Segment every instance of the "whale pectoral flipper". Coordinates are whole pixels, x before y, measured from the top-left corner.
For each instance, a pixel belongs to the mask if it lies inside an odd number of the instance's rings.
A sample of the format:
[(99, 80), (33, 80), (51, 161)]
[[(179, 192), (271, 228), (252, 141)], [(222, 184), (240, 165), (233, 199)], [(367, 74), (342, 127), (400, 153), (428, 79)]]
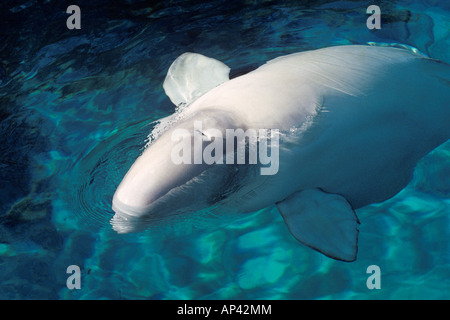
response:
[(166, 94), (177, 107), (182, 103), (191, 103), (205, 93), (217, 86), (229, 80), (230, 67), (215, 59), (204, 56), (200, 54), (187, 52), (178, 57), (171, 65), (166, 76), (163, 86)]
[(327, 193), (318, 189), (310, 189), (294, 193), (284, 200), (276, 204), (280, 212), (292, 235), (302, 243), (334, 259), (345, 261), (352, 261), (356, 260), (358, 235), (358, 227), (359, 221), (354, 211), (351, 206), (345, 198), (339, 195)]

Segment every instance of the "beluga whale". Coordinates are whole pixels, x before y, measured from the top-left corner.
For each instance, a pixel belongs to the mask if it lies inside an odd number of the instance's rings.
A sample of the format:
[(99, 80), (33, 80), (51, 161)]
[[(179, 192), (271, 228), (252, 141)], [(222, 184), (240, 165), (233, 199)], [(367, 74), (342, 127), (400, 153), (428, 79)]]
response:
[(165, 221), (181, 221), (196, 211), (218, 215), (251, 213), (273, 205), (279, 211), (290, 233), (300, 242), (336, 260), (355, 261), (358, 249), (359, 220), (355, 212), (364, 206), (385, 201), (398, 193), (411, 181), (416, 162), (450, 138), (450, 65), (406, 48), (370, 45), (345, 45), (295, 53), (276, 58), (246, 73), (230, 78), (230, 68), (220, 61), (195, 53), (184, 53), (173, 62), (169, 69), (163, 85), (166, 94), (177, 107), (174, 114), (160, 120), (152, 132), (152, 141), (135, 161), (118, 186), (112, 199), (112, 208), (115, 213), (111, 221), (113, 229), (120, 233), (139, 231)]

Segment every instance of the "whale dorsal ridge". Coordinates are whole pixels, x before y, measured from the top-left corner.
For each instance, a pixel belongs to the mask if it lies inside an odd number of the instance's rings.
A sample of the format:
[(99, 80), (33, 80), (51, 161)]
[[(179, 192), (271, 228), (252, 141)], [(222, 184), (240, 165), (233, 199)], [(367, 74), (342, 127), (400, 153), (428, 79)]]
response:
[(192, 102), (205, 93), (217, 86), (229, 80), (230, 67), (219, 61), (196, 53), (191, 53), (187, 52), (178, 57), (171, 65), (166, 76), (163, 86), (165, 92), (172, 102), (177, 106), (183, 103), (187, 104)]
[(345, 261), (354, 261), (357, 255), (358, 227), (359, 222), (357, 217), (351, 206), (345, 198), (339, 195), (326, 193), (318, 189), (310, 189), (297, 192), (277, 204), (279, 210), (292, 235), (300, 242), (334, 259)]

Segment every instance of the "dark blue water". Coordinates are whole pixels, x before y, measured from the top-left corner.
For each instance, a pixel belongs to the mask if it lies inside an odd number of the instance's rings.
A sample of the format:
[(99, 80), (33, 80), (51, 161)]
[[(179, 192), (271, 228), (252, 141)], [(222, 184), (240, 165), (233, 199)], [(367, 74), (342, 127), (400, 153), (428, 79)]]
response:
[[(264, 62), (279, 55), (342, 44), (364, 44), (370, 42), (400, 43), (410, 45), (431, 57), (450, 63), (450, 6), (446, 0), (378, 1), (382, 14), (382, 29), (367, 30), (367, 1), (167, 1), (151, 4), (145, 1), (123, 1), (114, 5), (109, 1), (74, 1), (81, 9), (81, 30), (67, 30), (67, 5), (56, 0), (3, 1), (0, 5), (0, 149), (0, 299), (387, 299), (450, 299), (450, 144), (443, 145), (421, 161), (409, 186), (391, 200), (361, 209), (357, 213), (361, 221), (358, 260), (352, 263), (334, 261), (300, 244), (291, 236), (277, 210), (269, 208), (234, 221), (218, 224), (216, 220), (189, 221), (136, 234), (118, 235), (107, 224), (113, 213), (110, 208), (113, 193), (124, 174), (145, 146), (155, 120), (173, 113), (174, 107), (164, 93), (162, 83), (171, 61), (184, 52), (198, 52), (222, 61), (234, 69)], [(81, 269), (81, 290), (69, 290), (66, 286), (68, 265), (78, 265)], [(381, 290), (369, 290), (366, 285), (368, 265), (381, 267)]]

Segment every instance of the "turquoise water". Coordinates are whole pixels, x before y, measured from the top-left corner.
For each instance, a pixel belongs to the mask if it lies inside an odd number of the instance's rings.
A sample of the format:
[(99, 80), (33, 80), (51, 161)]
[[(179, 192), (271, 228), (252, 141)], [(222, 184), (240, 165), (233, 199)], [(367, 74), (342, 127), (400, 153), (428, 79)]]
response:
[[(174, 108), (163, 92), (162, 83), (172, 61), (184, 51), (197, 52), (221, 60), (233, 69), (252, 64), (259, 64), (283, 54), (341, 44), (363, 44), (371, 41), (408, 44), (431, 57), (450, 63), (450, 7), (447, 1), (381, 1), (382, 29), (369, 31), (366, 26), (367, 1), (213, 1), (204, 2), (168, 1), (149, 7), (142, 1), (128, 1), (114, 8), (108, 1), (89, 2), (77, 1), (82, 11), (82, 30), (67, 30), (65, 6), (55, 2), (2, 1), (0, 110), (2, 157), (0, 179), (0, 299), (449, 299), (450, 293), (450, 141), (439, 147), (420, 162), (408, 187), (388, 201), (357, 210), (361, 222), (357, 262), (347, 263), (332, 260), (298, 243), (290, 234), (277, 210), (272, 207), (228, 221), (215, 218), (181, 222), (135, 234), (118, 235), (107, 223), (114, 213), (110, 210), (112, 196), (122, 177), (143, 149), (155, 120), (173, 113)], [(68, 265), (78, 265), (81, 269), (81, 289), (69, 290), (66, 286)], [(366, 285), (369, 265), (379, 265), (381, 272), (381, 290), (369, 290)]]

